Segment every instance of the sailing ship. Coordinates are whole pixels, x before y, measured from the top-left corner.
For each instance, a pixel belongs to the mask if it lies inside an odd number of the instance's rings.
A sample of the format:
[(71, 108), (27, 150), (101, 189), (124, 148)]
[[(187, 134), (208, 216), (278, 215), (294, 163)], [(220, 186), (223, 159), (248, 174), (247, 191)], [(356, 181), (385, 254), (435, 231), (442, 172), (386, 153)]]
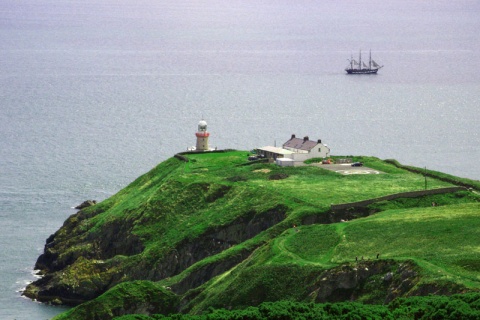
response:
[(359, 56), (359, 60), (357, 61), (352, 57), (349, 61), (349, 66), (344, 70), (349, 74), (376, 74), (379, 69), (383, 67), (383, 65), (381, 66), (376, 63), (371, 57), (371, 52), (370, 50), (369, 62), (368, 60), (368, 65), (364, 62), (362, 60), (361, 52), (360, 50)]

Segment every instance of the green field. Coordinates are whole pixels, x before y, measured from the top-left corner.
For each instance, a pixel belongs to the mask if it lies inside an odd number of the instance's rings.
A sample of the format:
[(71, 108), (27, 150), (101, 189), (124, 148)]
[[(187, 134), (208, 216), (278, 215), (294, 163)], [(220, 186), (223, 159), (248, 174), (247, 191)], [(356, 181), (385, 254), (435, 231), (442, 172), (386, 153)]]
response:
[(298, 232), (292, 229), (283, 234), (274, 241), (279, 250), (278, 255), (285, 257), (284, 262), (313, 263), (328, 267), (332, 265), (353, 262), (355, 258), (376, 259), (377, 253), (381, 259), (394, 259), (401, 260), (412, 259), (431, 273), (431, 278), (442, 278), (460, 282), (468, 286), (480, 287), (480, 241), (478, 237), (480, 233), (480, 215), (478, 203), (465, 204), (423, 208), (389, 210), (370, 217), (342, 223), (329, 225), (315, 225), (300, 227)]
[[(112, 288), (103, 295), (62, 315), (57, 319), (72, 319), (88, 310), (100, 309), (107, 314), (124, 308), (129, 282), (138, 291), (139, 285), (148, 287), (151, 292), (158, 290), (171, 301), (178, 301), (178, 311), (197, 314), (211, 307), (244, 308), (267, 301), (286, 300), (312, 302), (327, 271), (352, 270), (360, 263), (386, 262), (382, 274), (370, 275), (360, 286), (331, 299), (353, 295), (359, 301), (380, 303), (386, 294), (403, 295), (441, 292), (448, 293), (475, 291), (480, 288), (480, 199), (477, 182), (428, 171), (428, 189), (449, 187), (459, 183), (473, 186), (473, 190), (377, 202), (361, 209), (371, 216), (338, 223), (305, 225), (301, 222), (332, 214), (331, 205), (371, 199), (398, 193), (425, 190), (425, 175), (401, 168), (398, 164), (371, 157), (354, 157), (354, 161), (361, 161), (367, 166), (383, 173), (368, 175), (341, 175), (318, 166), (283, 167), (261, 162), (247, 162), (247, 150), (211, 153), (184, 154), (188, 162), (171, 157), (112, 197), (71, 217), (57, 233), (52, 251), (59, 254), (55, 265), (66, 264), (60, 272), (55, 272), (53, 277), (66, 291), (81, 287), (91, 296), (103, 293), (102, 284)], [(412, 268), (411, 287), (403, 291), (376, 285), (388, 266), (394, 274), (406, 260)], [(257, 225), (267, 225), (262, 232), (253, 232), (248, 221), (257, 221)], [(272, 224), (265, 217), (271, 213), (285, 216)], [(132, 282), (136, 280), (154, 280), (154, 287)], [(176, 271), (165, 271), (178, 262), (183, 267)], [(205, 270), (218, 270), (211, 276), (206, 276)], [(178, 286), (189, 289), (175, 294)], [(173, 287), (170, 294), (161, 288)], [(112, 241), (119, 248), (111, 249)], [(197, 248), (188, 253), (185, 248)]]

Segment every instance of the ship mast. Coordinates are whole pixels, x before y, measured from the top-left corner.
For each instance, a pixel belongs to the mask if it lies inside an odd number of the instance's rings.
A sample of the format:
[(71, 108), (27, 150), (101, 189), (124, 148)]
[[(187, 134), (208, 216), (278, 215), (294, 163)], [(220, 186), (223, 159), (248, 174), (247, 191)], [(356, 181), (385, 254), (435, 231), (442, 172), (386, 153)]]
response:
[(369, 68), (371, 71), (372, 67), (371, 52), (371, 50), (370, 48), (369, 62)]
[(361, 51), (360, 49), (359, 56), (359, 70), (363, 69), (362, 68), (361, 52)]

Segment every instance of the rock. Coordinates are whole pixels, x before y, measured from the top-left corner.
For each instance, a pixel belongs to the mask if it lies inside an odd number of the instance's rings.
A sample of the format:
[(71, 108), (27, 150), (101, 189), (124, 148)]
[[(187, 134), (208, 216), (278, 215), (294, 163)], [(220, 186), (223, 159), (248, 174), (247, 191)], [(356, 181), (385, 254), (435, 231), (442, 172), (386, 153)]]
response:
[[(225, 225), (213, 227), (195, 239), (187, 239), (176, 244), (175, 248), (161, 256), (161, 259), (143, 260), (134, 257), (144, 251), (145, 247), (140, 237), (132, 232), (137, 220), (125, 218), (105, 222), (94, 232), (86, 232), (82, 229), (88, 220), (84, 217), (90, 213), (80, 211), (70, 216), (64, 223), (61, 229), (47, 239), (44, 252), (38, 259), (35, 268), (41, 270), (45, 276), (27, 286), (24, 296), (44, 302), (50, 302), (54, 299), (59, 299), (63, 304), (73, 306), (95, 298), (113, 286), (128, 279), (157, 281), (180, 273), (197, 262), (206, 258), (217, 254), (235, 245), (252, 238), (285, 219), (287, 207), (280, 205), (262, 212), (251, 211)], [(230, 269), (248, 257), (253, 250), (244, 250), (230, 259), (207, 264), (194, 270), (182, 281), (170, 287), (172, 292), (184, 294), (189, 290), (201, 285), (210, 279)], [(230, 189), (220, 188), (212, 191), (215, 197), (219, 197)], [(124, 265), (123, 261), (131, 256), (130, 265)]]
[(284, 173), (276, 173), (269, 176), (269, 180), (280, 180), (285, 179), (289, 177), (289, 175)]
[(79, 205), (74, 208), (80, 210), (85, 208), (88, 207), (95, 205), (98, 202), (95, 200), (87, 200), (85, 201)]
[(383, 279), (384, 282), (391, 282), (393, 278), (393, 274), (392, 272), (388, 272), (387, 275), (386, 273)]

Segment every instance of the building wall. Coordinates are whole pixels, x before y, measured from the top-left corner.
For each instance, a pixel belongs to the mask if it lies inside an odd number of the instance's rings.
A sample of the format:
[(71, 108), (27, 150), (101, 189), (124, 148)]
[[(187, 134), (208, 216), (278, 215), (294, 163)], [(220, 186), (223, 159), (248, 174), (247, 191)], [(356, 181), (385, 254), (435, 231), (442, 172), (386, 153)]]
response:
[(197, 137), (196, 151), (197, 150), (205, 150), (203, 151), (209, 150), (208, 141), (208, 136), (206, 137)]
[(314, 158), (318, 157), (321, 158), (325, 158), (330, 156), (330, 150), (328, 147), (321, 143), (319, 143), (309, 152), (310, 158)]
[(292, 155), (290, 154), (281, 154), (268, 151), (259, 149), (256, 149), (256, 153), (259, 155), (261, 155), (266, 158), (272, 159), (283, 158), (292, 158)]
[(294, 161), (289, 161), (285, 159), (289, 159), (287, 158), (277, 158), (276, 163), (277, 165), (285, 167), (288, 166), (294, 166)]
[(304, 161), (308, 159), (315, 158), (326, 158), (330, 156), (330, 149), (326, 146), (320, 143), (315, 146), (315, 147), (311, 149), (309, 153), (296, 153), (292, 155), (292, 159), (296, 161)]
[(294, 153), (296, 154), (292, 154), (292, 159), (297, 162), (302, 162), (312, 157), (307, 153)]
[(310, 153), (306, 150), (296, 149), (294, 148), (284, 147), (284, 149), (289, 150), (295, 153), (300, 153), (307, 154)]

